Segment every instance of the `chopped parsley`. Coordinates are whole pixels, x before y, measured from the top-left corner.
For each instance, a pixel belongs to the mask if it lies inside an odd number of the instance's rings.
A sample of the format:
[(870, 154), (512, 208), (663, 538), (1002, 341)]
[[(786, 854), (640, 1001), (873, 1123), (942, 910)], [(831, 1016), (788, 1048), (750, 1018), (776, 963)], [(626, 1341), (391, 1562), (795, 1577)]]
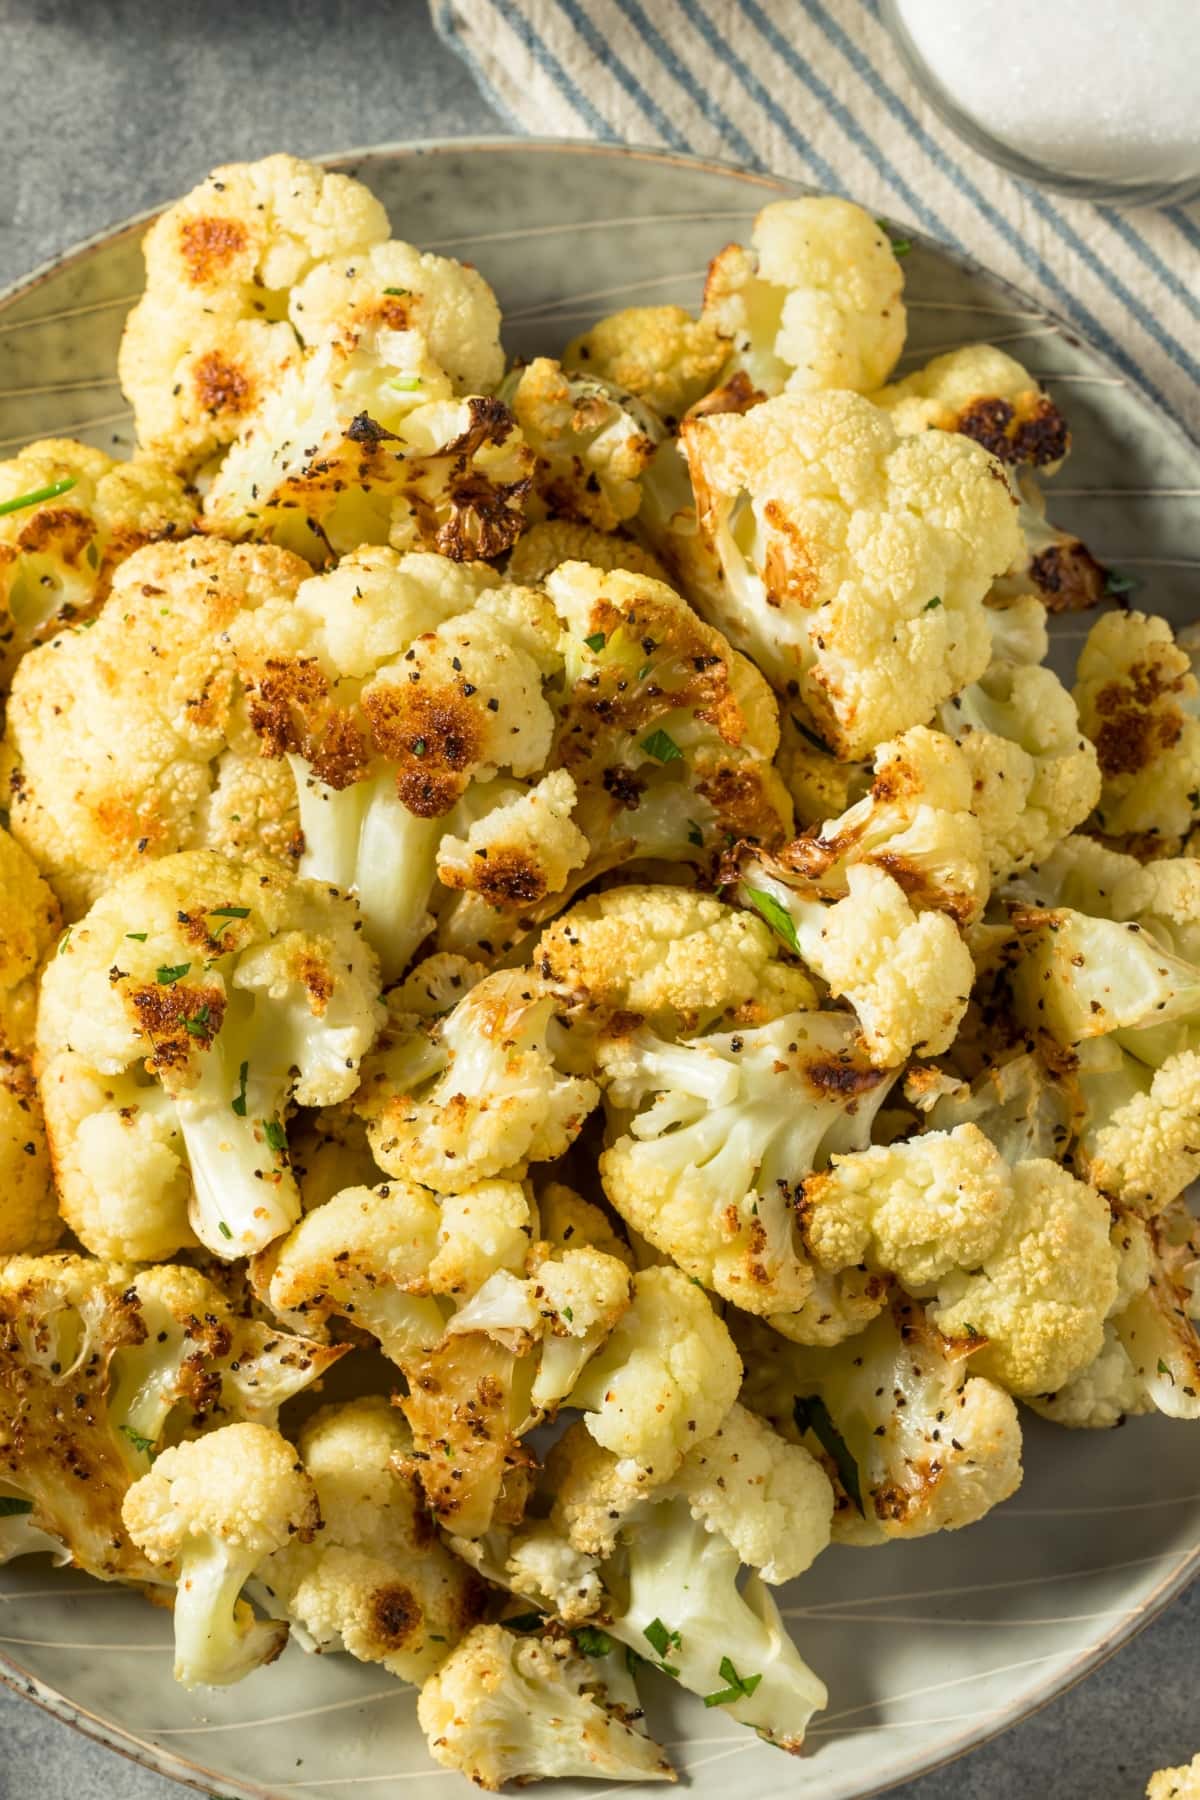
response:
[(120, 1431), (140, 1454), (152, 1455), (154, 1440), (136, 1432), (130, 1425), (120, 1425)]
[(388, 381), (387, 386), (398, 392), (416, 392), (423, 386), (421, 379), (415, 375), (406, 377), (394, 377)]
[(573, 1321), (573, 1309), (569, 1306), (564, 1306), (563, 1311), (563, 1316), (569, 1323)]
[(660, 1618), (655, 1618), (642, 1632), (662, 1661), (658, 1665), (663, 1672), (673, 1676), (678, 1676), (679, 1670), (666, 1662), (665, 1657), (670, 1648), (681, 1648), (681, 1636), (677, 1630), (669, 1630)]
[(285, 1129), (279, 1119), (260, 1120), (266, 1142), (271, 1150), (277, 1154), (285, 1151), (287, 1147), (287, 1141)]
[(247, 1093), (248, 1061), (243, 1061), (240, 1066), (239, 1073), (239, 1090), (231, 1102), (231, 1108), (237, 1116), (245, 1118), (247, 1111)]
[(159, 985), (173, 985), (187, 975), (191, 967), (190, 961), (177, 965), (160, 965), (156, 971), (156, 980)]
[(596, 632), (585, 637), (584, 641), (587, 647), (594, 653), (599, 653), (605, 648), (607, 640), (605, 632)]
[(927, 612), (941, 607), (943, 603), (941, 597), (934, 595), (925, 605), (923, 610)]
[(233, 1234), (227, 1223), (223, 1220), (218, 1220), (218, 1228), (224, 1238), (232, 1240)]
[(29, 1515), (32, 1511), (34, 1503), (30, 1500), (13, 1496), (0, 1496), (0, 1518)]
[(875, 222), (877, 226), (889, 240), (894, 255), (899, 258), (909, 253), (913, 247), (912, 240), (905, 237), (892, 238), (889, 227), (885, 221), (877, 218)]
[(56, 951), (56, 955), (61, 956), (66, 950), (69, 944), (73, 930), (73, 926), (68, 926), (63, 933), (58, 943)]
[(395, 297), (408, 297), (411, 291), (403, 287), (389, 286), (383, 290), (385, 295)]
[(573, 1634), (576, 1645), (583, 1654), (592, 1657), (603, 1657), (609, 1655), (614, 1649), (613, 1641), (607, 1633), (597, 1627), (584, 1626), (577, 1629)]
[(0, 503), (0, 516), (13, 513), (55, 498), (74, 488), (77, 484), (77, 478), (65, 477), (57, 481)]
[(147, 941), (148, 933), (144, 932), (129, 932), (125, 934), (126, 938), (133, 941), (143, 942)]
[(196, 1014), (185, 1017), (183, 1022), (186, 1032), (190, 1035), (197, 1037), (204, 1037), (208, 1035), (210, 1020), (210, 1006), (206, 1001)]
[(652, 669), (652, 664), (646, 661), (639, 669), (637, 673), (637, 679), (639, 682), (645, 679)]
[(418, 757), (423, 757), (427, 752), (427, 740), (423, 737), (418, 737), (413, 740), (411, 747), (413, 754)]
[(730, 1658), (722, 1657), (719, 1667), (720, 1676), (727, 1686), (703, 1698), (704, 1705), (709, 1708), (730, 1703), (753, 1694), (762, 1679), (761, 1672), (744, 1677), (739, 1675)]
[(742, 891), (743, 896), (795, 954), (799, 955), (799, 945), (795, 925), (783, 904), (772, 895), (764, 890), (745, 887)]
[(230, 921), (238, 919), (244, 919), (248, 917), (251, 909), (245, 906), (234, 906), (230, 905), (211, 909), (210, 916)]
[(702, 847), (704, 840), (702, 830), (694, 820), (689, 819), (687, 837), (689, 843), (697, 847)]
[(1116, 598), (1135, 591), (1139, 585), (1138, 579), (1119, 570), (1114, 569), (1107, 572), (1103, 590), (1106, 597)]
[(834, 1463), (843, 1489), (860, 1512), (864, 1512), (858, 1466), (831, 1417), (824, 1401), (819, 1396), (797, 1397), (793, 1405), (793, 1416), (797, 1429), (803, 1432), (810, 1430)]
[(1157, 1374), (1169, 1377), (1174, 1386), (1174, 1376), (1165, 1361), (1160, 1357), (1157, 1363)]
[(641, 742), (641, 748), (661, 763), (667, 764), (675, 760), (682, 760), (683, 752), (671, 737), (663, 729), (658, 729)]

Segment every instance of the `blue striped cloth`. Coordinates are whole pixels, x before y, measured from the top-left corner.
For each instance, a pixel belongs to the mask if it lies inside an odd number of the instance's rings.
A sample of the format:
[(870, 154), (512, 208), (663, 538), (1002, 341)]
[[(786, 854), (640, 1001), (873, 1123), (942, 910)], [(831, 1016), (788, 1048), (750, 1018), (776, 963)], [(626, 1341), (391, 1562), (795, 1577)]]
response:
[(972, 255), (1072, 322), (1127, 375), (1200, 436), (1200, 374), (1196, 329), (1200, 308), (1200, 208), (1120, 209), (1064, 198), (1011, 176), (963, 143), (926, 104), (898, 57), (874, 0), (430, 0), (442, 36), (465, 55), (484, 87), (520, 127), (540, 135), (600, 138), (686, 150), (789, 176), (851, 197)]

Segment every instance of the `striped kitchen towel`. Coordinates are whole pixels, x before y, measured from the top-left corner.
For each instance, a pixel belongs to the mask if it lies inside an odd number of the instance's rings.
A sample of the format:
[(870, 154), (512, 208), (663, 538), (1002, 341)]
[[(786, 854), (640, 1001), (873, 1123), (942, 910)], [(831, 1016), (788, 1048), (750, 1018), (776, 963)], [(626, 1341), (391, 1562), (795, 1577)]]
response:
[(430, 0), (442, 36), (465, 55), (485, 88), (521, 127), (541, 135), (602, 138), (697, 152), (838, 191), (970, 254), (1070, 321), (1195, 434), (1200, 436), (1200, 371), (1196, 330), (1200, 309), (1200, 207), (1120, 209), (1062, 197), (1011, 176), (962, 142), (927, 105), (897, 55), (875, 0)]

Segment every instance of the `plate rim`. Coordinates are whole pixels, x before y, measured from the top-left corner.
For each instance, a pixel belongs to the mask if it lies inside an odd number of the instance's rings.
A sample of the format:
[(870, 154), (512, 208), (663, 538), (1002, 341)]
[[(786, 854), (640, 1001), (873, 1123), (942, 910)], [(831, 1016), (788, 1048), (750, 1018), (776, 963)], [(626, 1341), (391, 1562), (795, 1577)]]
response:
[[(646, 161), (737, 179), (750, 187), (780, 194), (819, 194), (826, 190), (793, 178), (747, 168), (736, 161), (697, 156), (656, 146), (541, 136), (492, 134), (408, 139), (320, 154), (306, 160), (335, 168), (380, 161), (463, 153), (544, 153)], [(1200, 1576), (1200, 1541), (1163, 1578), (1131, 1616), (1124, 1617), (1073, 1660), (1014, 1701), (1002, 1717), (982, 1729), (971, 1728), (944, 1753), (930, 1759), (915, 1751), (883, 1783), (858, 1790), (852, 1800), (873, 1800), (914, 1779), (942, 1770), (1032, 1717), (1086, 1679), (1142, 1631)], [(86, 1737), (138, 1765), (221, 1800), (236, 1793), (238, 1800), (287, 1800), (282, 1789), (228, 1776), (138, 1737), (74, 1701), (0, 1648), (0, 1684)], [(1084, 345), (1089, 355), (1148, 411), (1189, 454), (1200, 454), (1200, 441), (1171, 413), (1157, 404), (1137, 379), (1126, 374), (1071, 321), (976, 258), (909, 224), (880, 215), (885, 223), (894, 223), (909, 239), (982, 275), (1023, 303), (1032, 306), (1070, 338)], [(122, 218), (70, 246), (0, 290), (0, 317), (59, 273), (135, 232), (141, 232), (166, 208), (155, 206)], [(39, 321), (14, 321), (7, 330)]]

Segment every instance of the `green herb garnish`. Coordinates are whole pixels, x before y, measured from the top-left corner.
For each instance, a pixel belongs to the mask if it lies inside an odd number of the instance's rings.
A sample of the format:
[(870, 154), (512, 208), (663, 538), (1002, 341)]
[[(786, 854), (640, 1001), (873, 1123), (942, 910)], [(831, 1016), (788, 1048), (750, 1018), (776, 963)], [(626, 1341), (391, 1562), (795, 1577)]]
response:
[(68, 926), (60, 937), (56, 950), (56, 955), (60, 956), (64, 953), (68, 946), (73, 932), (73, 926)]
[(892, 238), (887, 223), (881, 219), (876, 219), (875, 222), (877, 226), (889, 240), (894, 255), (899, 258), (909, 253), (913, 247), (912, 240), (905, 237)]
[(148, 932), (129, 932), (125, 934), (127, 939), (140, 942), (145, 942), (148, 936)]
[(386, 385), (396, 391), (403, 392), (416, 392), (423, 386), (421, 378), (414, 376), (391, 378)]
[(575, 1643), (582, 1653), (591, 1657), (603, 1657), (608, 1655), (614, 1650), (613, 1642), (606, 1632), (596, 1627), (584, 1626), (577, 1629), (573, 1634)]
[(724, 1688), (702, 1698), (706, 1708), (730, 1703), (751, 1695), (763, 1679), (761, 1673), (740, 1677), (730, 1658), (722, 1657), (719, 1667), (720, 1676), (728, 1685)]
[(643, 1631), (643, 1634), (660, 1657), (664, 1657), (669, 1648), (681, 1648), (681, 1637), (678, 1631), (669, 1630), (659, 1618), (655, 1618)]
[(151, 1455), (153, 1451), (154, 1439), (141, 1435), (130, 1426), (121, 1424), (120, 1429), (121, 1434), (125, 1436), (139, 1453)]
[(663, 729), (657, 729), (641, 743), (641, 748), (661, 763), (666, 764), (683, 758), (683, 752), (671, 737)]
[(858, 1466), (831, 1417), (824, 1401), (818, 1396), (798, 1397), (794, 1399), (793, 1416), (797, 1429), (802, 1432), (811, 1431), (834, 1463), (843, 1489), (862, 1514), (864, 1512)]
[(74, 488), (77, 484), (77, 478), (65, 477), (57, 481), (0, 503), (0, 516), (13, 513), (55, 498)]
[(924, 606), (923, 611), (928, 611), (942, 607), (942, 600), (940, 596), (934, 596)]
[(422, 737), (414, 739), (411, 747), (412, 753), (418, 757), (423, 757), (427, 751), (427, 743), (426, 739)]
[(1137, 590), (1139, 583), (1137, 578), (1115, 569), (1107, 572), (1103, 590), (1106, 597), (1116, 598)]
[(693, 820), (689, 819), (687, 837), (690, 844), (699, 847), (703, 846), (703, 834), (698, 824)]
[(173, 985), (187, 975), (191, 966), (190, 961), (177, 965), (160, 965), (156, 971), (156, 980), (159, 985)]
[(227, 920), (242, 919), (248, 918), (251, 908), (243, 906), (224, 906), (211, 909), (210, 916)]
[(1169, 1377), (1174, 1385), (1174, 1376), (1165, 1361), (1160, 1357), (1157, 1363), (1157, 1374)]
[(402, 287), (388, 286), (383, 291), (385, 295), (396, 297), (408, 297), (411, 291)]
[(279, 1119), (260, 1120), (266, 1142), (271, 1150), (276, 1153), (280, 1153), (286, 1150), (287, 1142), (285, 1130)]
[(783, 904), (765, 890), (742, 887), (742, 895), (795, 954), (799, 954), (799, 944), (795, 925)]
[(247, 1093), (248, 1061), (243, 1061), (240, 1066), (239, 1075), (239, 1091), (231, 1102), (231, 1108), (238, 1117), (245, 1117), (247, 1112)]
[(210, 1007), (208, 1003), (204, 1003), (196, 1014), (184, 1018), (184, 1027), (188, 1034), (197, 1037), (207, 1037), (210, 1020)]
[(232, 1240), (233, 1233), (224, 1220), (218, 1220), (218, 1228), (224, 1238)]
[(597, 632), (585, 637), (584, 641), (587, 647), (594, 653), (599, 653), (604, 649), (607, 641), (606, 634), (602, 632)]

